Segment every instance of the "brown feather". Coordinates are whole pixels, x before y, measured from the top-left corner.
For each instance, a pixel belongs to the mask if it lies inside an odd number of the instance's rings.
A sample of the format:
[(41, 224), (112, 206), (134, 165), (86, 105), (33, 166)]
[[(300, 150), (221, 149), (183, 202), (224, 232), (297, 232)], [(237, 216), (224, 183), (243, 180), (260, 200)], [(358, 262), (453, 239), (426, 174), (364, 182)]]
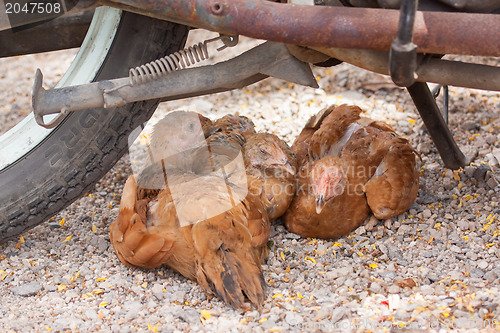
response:
[[(110, 226), (110, 240), (120, 260), (130, 266), (155, 267), (159, 265), (157, 257), (157, 253), (161, 253), (161, 258), (168, 257), (169, 251), (173, 245), (172, 240), (167, 237), (161, 237), (154, 233), (146, 227), (144, 221), (138, 213), (137, 209), (138, 205), (137, 197), (137, 187), (134, 176), (130, 176), (125, 184), (120, 204), (119, 213), (118, 217)], [(146, 216), (146, 212), (141, 212), (141, 215)], [(139, 208), (143, 202), (139, 201)]]
[(335, 106), (331, 106), (321, 110), (315, 115), (311, 116), (307, 122), (299, 135), (295, 140), (291, 148), (296, 157), (298, 165), (303, 165), (308, 157), (309, 148), (310, 144), (310, 140), (312, 136), (319, 128), (325, 117), (327, 117), (335, 108)]
[(193, 239), (196, 250), (196, 257), (198, 269), (196, 274), (198, 282), (203, 286), (206, 291), (216, 294), (233, 307), (244, 309), (244, 296), (260, 308), (264, 299), (265, 286), (260, 266), (261, 261), (267, 256), (267, 252), (263, 251), (270, 233), (269, 226), (269, 221), (261, 202), (250, 194), (247, 198), (232, 209), (216, 217), (193, 226)]
[(334, 144), (338, 142), (345, 134), (349, 125), (350, 125), (360, 118), (361, 109), (357, 106), (341, 105), (334, 109), (334, 111), (324, 118), (319, 129), (312, 135), (308, 154), (311, 158), (316, 159), (326, 155)]
[(219, 119), (217, 119), (213, 125), (212, 133), (219, 132), (236, 132), (243, 136), (246, 139), (256, 133), (254, 123), (247, 117), (243, 116), (228, 114)]

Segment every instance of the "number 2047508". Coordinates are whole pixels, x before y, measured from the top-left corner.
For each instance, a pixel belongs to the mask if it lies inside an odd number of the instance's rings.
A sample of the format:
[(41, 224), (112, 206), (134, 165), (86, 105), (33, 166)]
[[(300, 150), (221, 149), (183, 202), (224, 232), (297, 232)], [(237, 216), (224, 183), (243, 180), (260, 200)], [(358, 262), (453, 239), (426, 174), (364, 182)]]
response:
[(63, 9), (61, 3), (57, 2), (53, 3), (49, 2), (31, 2), (27, 3), (9, 2), (5, 3), (6, 14), (60, 14)]

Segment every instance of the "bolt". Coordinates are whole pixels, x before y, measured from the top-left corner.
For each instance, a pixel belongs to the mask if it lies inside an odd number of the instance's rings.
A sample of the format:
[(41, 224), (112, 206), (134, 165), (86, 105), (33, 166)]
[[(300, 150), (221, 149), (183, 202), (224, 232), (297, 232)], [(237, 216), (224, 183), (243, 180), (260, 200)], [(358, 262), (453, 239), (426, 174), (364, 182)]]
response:
[(221, 3), (217, 2), (216, 2), (211, 5), (211, 10), (214, 15), (222, 15), (222, 14), (224, 10), (225, 5)]

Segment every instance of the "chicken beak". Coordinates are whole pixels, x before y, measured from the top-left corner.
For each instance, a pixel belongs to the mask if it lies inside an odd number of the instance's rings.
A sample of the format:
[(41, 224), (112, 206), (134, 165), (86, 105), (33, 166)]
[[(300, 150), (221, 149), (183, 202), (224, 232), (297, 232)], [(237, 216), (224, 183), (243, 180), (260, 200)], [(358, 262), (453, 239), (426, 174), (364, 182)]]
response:
[(296, 172), (295, 169), (288, 159), (284, 164), (281, 165), (281, 169), (290, 174), (293, 176)]
[(320, 214), (323, 208), (325, 203), (324, 197), (321, 193), (316, 200), (316, 213), (319, 214)]

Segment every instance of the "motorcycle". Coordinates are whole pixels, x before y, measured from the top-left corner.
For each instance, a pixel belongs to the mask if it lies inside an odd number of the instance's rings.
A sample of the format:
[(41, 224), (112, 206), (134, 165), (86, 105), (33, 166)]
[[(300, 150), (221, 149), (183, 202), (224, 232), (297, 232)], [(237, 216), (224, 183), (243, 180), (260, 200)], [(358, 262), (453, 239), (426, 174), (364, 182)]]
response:
[[(391, 77), (394, 83), (407, 89), (447, 168), (458, 169), (468, 162), (457, 145), (447, 124), (446, 104), (442, 113), (435, 100), (438, 91), (431, 91), (426, 82), (438, 83), (445, 93), (448, 85), (500, 91), (500, 67), (441, 59), (446, 54), (500, 57), (500, 0), (291, 0), (287, 2), (259, 0), (151, 0), (52, 0), (44, 2), (5, 1), (0, 23), (0, 56), (5, 57), (81, 46), (79, 52), (67, 72), (54, 89), (44, 90), (42, 71), (37, 71), (33, 91), (33, 113), (0, 137), (0, 243), (41, 223), (75, 201), (105, 175), (127, 150), (129, 135), (150, 118), (160, 102), (241, 88), (271, 76), (295, 83), (318, 87), (310, 66), (332, 66), (344, 62)], [(262, 39), (266, 42), (232, 59), (213, 65), (190, 67), (208, 58), (207, 43), (222, 43), (220, 50), (237, 44), (239, 35)], [(205, 29), (220, 33), (218, 37), (184, 48), (188, 33), (194, 29)]]

